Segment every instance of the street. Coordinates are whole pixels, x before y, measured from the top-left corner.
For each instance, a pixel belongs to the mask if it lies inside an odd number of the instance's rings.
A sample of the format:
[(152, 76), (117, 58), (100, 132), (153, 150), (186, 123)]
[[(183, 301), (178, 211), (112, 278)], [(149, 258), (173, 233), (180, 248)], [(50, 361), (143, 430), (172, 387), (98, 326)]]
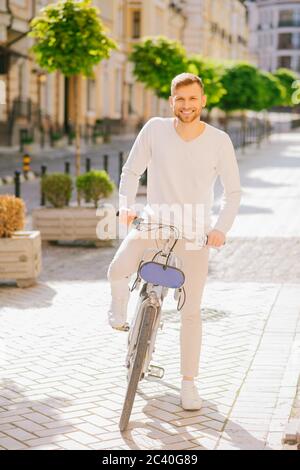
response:
[[(163, 311), (164, 329), (159, 332), (154, 361), (165, 368), (165, 377), (161, 380), (150, 378), (140, 383), (128, 430), (120, 434), (118, 423), (126, 388), (126, 371), (123, 364), (125, 358), (127, 335), (113, 330), (107, 325), (106, 314), (109, 301), (109, 289), (106, 272), (117, 246), (97, 249), (91, 246), (55, 245), (43, 244), (43, 269), (37, 286), (20, 290), (12, 283), (0, 284), (0, 315), (2, 338), (0, 362), (5, 371), (0, 398), (0, 449), (125, 449), (258, 450), (283, 449), (282, 435), (289, 418), (297, 388), (300, 358), (300, 220), (299, 215), (300, 181), (300, 132), (275, 134), (258, 149), (255, 145), (237, 152), (243, 191), (240, 211), (222, 251), (211, 250), (208, 281), (205, 288), (202, 306), (203, 336), (200, 372), (197, 382), (204, 404), (200, 411), (188, 412), (180, 408), (179, 341), (180, 317), (170, 291)], [(29, 210), (26, 225), (30, 228), (30, 210), (39, 204), (38, 180), (22, 185)], [(215, 217), (220, 204), (221, 187), (219, 183), (215, 189), (216, 199), (213, 212)], [(137, 296), (135, 291), (130, 299), (129, 314), (131, 319)], [(117, 149), (113, 177), (117, 174)], [(116, 202), (116, 193), (111, 200)]]

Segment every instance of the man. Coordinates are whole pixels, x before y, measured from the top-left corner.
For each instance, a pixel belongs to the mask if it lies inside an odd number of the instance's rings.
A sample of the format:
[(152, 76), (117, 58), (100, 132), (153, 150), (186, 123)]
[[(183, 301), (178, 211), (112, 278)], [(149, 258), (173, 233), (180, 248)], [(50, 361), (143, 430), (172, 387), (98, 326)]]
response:
[[(185, 274), (186, 301), (181, 312), (181, 329), (180, 334), (182, 383), (181, 392), (181, 403), (183, 408), (189, 410), (200, 410), (202, 402), (193, 379), (198, 375), (202, 333), (200, 305), (208, 270), (209, 247), (219, 247), (225, 243), (226, 235), (233, 223), (238, 211), (241, 195), (239, 173), (233, 146), (228, 134), (200, 120), (201, 113), (207, 99), (205, 95), (202, 80), (193, 74), (183, 73), (173, 79), (169, 101), (174, 117), (170, 118), (153, 118), (149, 120), (138, 135), (122, 171), (119, 193), (119, 206), (120, 222), (129, 226), (136, 214), (134, 205), (140, 177), (147, 167), (147, 203), (142, 217), (152, 221), (168, 222), (159, 207), (179, 206), (185, 209), (188, 216), (184, 218), (181, 232), (183, 236), (173, 249), (183, 262), (182, 270)], [(120, 245), (108, 269), (108, 279), (111, 285), (112, 299), (108, 315), (110, 325), (114, 328), (123, 330), (126, 321), (129, 293), (128, 282), (131, 275), (137, 271), (138, 265), (146, 248), (155, 247), (155, 240), (145, 239), (136, 229), (132, 229)], [(224, 189), (222, 207), (215, 226), (211, 226), (210, 217), (214, 183), (219, 175)], [(192, 240), (199, 236), (199, 225), (196, 217), (198, 205), (203, 209), (203, 230), (208, 236), (208, 244), (192, 251), (188, 246), (187, 239)]]

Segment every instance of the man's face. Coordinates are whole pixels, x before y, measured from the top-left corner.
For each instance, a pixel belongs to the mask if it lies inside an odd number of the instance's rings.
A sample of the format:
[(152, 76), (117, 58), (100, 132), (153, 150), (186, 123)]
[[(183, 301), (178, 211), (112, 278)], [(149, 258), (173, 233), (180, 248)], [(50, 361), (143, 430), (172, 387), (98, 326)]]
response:
[(206, 96), (202, 94), (202, 91), (200, 87), (197, 83), (190, 84), (192, 85), (187, 85), (176, 88), (174, 95), (169, 98), (170, 107), (172, 108), (174, 115), (184, 123), (190, 123), (196, 120), (199, 120), (202, 110), (202, 109), (206, 104)]

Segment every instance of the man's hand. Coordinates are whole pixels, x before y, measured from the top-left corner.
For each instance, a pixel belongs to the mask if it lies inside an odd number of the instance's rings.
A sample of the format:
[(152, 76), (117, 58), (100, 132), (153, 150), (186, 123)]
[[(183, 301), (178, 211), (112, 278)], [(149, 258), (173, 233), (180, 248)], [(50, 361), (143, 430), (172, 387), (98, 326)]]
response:
[(122, 224), (128, 226), (130, 225), (137, 215), (133, 210), (127, 209), (120, 209), (119, 214), (119, 218), (120, 224)]
[(224, 245), (225, 241), (225, 234), (222, 232), (218, 230), (214, 229), (208, 233), (208, 240), (207, 244), (208, 246), (217, 247)]

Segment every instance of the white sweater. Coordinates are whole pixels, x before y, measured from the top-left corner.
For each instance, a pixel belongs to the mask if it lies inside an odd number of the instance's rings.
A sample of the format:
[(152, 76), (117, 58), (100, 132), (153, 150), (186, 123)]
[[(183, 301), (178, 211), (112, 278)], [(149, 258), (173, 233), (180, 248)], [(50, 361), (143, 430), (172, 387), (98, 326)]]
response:
[[(241, 195), (239, 172), (233, 145), (228, 134), (221, 130), (206, 123), (203, 133), (196, 138), (188, 142), (184, 141), (177, 132), (174, 126), (174, 118), (164, 118), (156, 117), (149, 120), (144, 126), (137, 137), (122, 171), (119, 192), (119, 208), (130, 208), (134, 207), (140, 177), (147, 167), (147, 205), (143, 208), (142, 216), (149, 220), (167, 223), (171, 220), (176, 226), (176, 217), (171, 219), (165, 215), (165, 209), (158, 211), (157, 206), (170, 207), (175, 204), (185, 210), (183, 226), (183, 234), (197, 233), (196, 218), (196, 206), (203, 208), (203, 228), (206, 233), (213, 228), (220, 230), (225, 234), (229, 231), (238, 212)], [(221, 209), (216, 224), (212, 228), (211, 221), (211, 210), (214, 194), (214, 184), (219, 174), (224, 189)]]

